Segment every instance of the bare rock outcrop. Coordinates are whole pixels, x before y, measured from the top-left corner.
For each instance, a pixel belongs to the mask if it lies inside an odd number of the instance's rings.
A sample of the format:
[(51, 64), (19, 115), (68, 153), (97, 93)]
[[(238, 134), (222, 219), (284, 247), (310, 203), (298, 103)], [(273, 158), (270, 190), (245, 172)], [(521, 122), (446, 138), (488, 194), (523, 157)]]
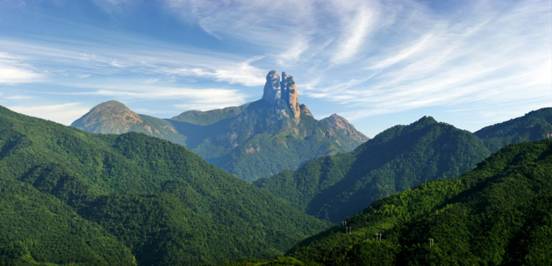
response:
[(269, 104), (276, 107), (279, 110), (284, 109), (288, 109), (294, 119), (299, 120), (301, 116), (301, 110), (298, 98), (298, 88), (292, 76), (288, 75), (284, 72), (280, 75), (277, 71), (273, 70), (267, 74), (264, 89), (263, 100)]

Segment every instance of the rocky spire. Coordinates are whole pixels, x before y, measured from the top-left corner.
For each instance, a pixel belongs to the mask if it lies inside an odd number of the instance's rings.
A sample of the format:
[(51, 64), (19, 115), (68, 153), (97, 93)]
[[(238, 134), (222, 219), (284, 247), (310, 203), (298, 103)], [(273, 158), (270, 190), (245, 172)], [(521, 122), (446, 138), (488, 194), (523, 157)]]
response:
[(300, 107), (298, 100), (298, 90), (293, 77), (288, 75), (284, 72), (280, 75), (276, 71), (272, 70), (267, 75), (266, 82), (264, 88), (263, 100), (272, 105), (282, 108), (288, 108), (295, 119), (299, 119), (301, 114)]
[(280, 76), (275, 70), (274, 70), (272, 70), (267, 74), (266, 78), (266, 82), (264, 87), (263, 100), (271, 104), (275, 104), (281, 100)]

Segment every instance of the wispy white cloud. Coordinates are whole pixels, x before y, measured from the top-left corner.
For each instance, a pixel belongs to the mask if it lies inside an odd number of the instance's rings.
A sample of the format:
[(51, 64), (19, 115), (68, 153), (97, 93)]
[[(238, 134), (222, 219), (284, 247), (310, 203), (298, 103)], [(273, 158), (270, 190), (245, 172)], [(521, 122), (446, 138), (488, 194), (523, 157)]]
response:
[[(0, 39), (0, 49), (8, 50), (12, 53), (26, 58), (31, 61), (48, 65), (50, 71), (64, 76), (56, 78), (70, 78), (66, 75), (72, 75), (76, 78), (88, 77), (92, 76), (103, 77), (116, 74), (120, 76), (135, 72), (145, 75), (159, 76), (164, 74), (206, 78), (215, 81), (248, 86), (258, 86), (264, 83), (265, 70), (251, 64), (263, 57), (256, 57), (243, 59), (229, 54), (223, 54), (194, 49), (184, 50), (175, 47), (171, 50), (163, 49), (153, 49), (146, 43), (135, 44), (134, 47), (124, 47), (125, 52), (115, 47), (106, 48), (90, 42), (82, 42), (75, 45), (66, 42), (44, 44), (18, 40)], [(9, 61), (0, 58), (0, 66), (6, 70), (0, 73), (0, 78), (10, 81), (36, 80), (43, 75), (12, 64), (2, 64)], [(57, 73), (55, 67), (58, 66), (63, 67), (63, 73)]]
[(375, 69), (385, 68), (405, 60), (419, 52), (426, 50), (430, 44), (430, 40), (432, 36), (431, 34), (426, 34), (413, 44), (405, 48), (385, 59), (379, 60), (373, 65), (368, 68)]
[(404, 25), (392, 29), (402, 36), (408, 37), (397, 45), (380, 48), (378, 54), (369, 56), (366, 61), (363, 76), (369, 76), (360, 82), (355, 78), (348, 83), (341, 81), (336, 85), (319, 83), (319, 89), (306, 91), (308, 96), (345, 105), (349, 110), (344, 113), (351, 119), (358, 119), (366, 117), (430, 107), (447, 108), (464, 105), (479, 105), (488, 106), (488, 110), (496, 109), (500, 104), (517, 99), (519, 103), (539, 101), (535, 106), (552, 101), (552, 21), (546, 18), (552, 17), (552, 6), (540, 1), (524, 1), (505, 6), (492, 2), (467, 7), (463, 16), (441, 17), (434, 16), (426, 9), (416, 9), (417, 20), (423, 21), (422, 25)]
[(207, 33), (222, 41), (243, 43), (255, 50), (268, 55), (275, 55), (275, 63), (290, 68), (308, 62), (312, 65), (312, 60), (305, 59), (317, 58), (337, 64), (346, 62), (365, 48), (365, 42), (369, 34), (376, 29), (379, 24), (378, 17), (380, 11), (378, 1), (353, 0), (349, 1), (321, 1), (313, 0), (297, 1), (289, 0), (279, 1), (251, 0), (236, 0), (228, 1), (221, 5), (219, 1), (207, 0), (165, 0), (166, 7), (173, 13), (178, 15), (186, 22), (200, 27)]
[(0, 52), (0, 84), (7, 84), (28, 83), (40, 80), (44, 78), (43, 74), (37, 72), (17, 58), (6, 53)]
[(0, 99), (5, 100), (11, 100), (9, 101), (16, 100), (28, 100), (34, 98), (28, 95), (5, 95), (1, 93), (0, 94)]
[(170, 87), (142, 87), (138, 89), (131, 90), (127, 89), (99, 89), (92, 92), (85, 92), (81, 93), (87, 95), (120, 96), (132, 98), (149, 99), (173, 99), (178, 96), (182, 99), (199, 99), (207, 101), (210, 100), (220, 101), (216, 98), (224, 99), (228, 99), (231, 101), (241, 103), (244, 99), (243, 95), (236, 90), (217, 88), (192, 88)]
[(265, 81), (264, 77), (265, 71), (251, 65), (251, 61), (255, 61), (259, 58), (255, 58), (234, 64), (226, 65), (221, 65), (214, 69), (203, 67), (188, 67), (166, 68), (161, 70), (167, 73), (176, 75), (207, 78), (217, 81), (226, 82), (230, 84), (241, 84), (247, 86), (259, 86), (263, 85)]
[(237, 106), (246, 102), (245, 96), (237, 91), (229, 89), (207, 88), (198, 89), (194, 88), (157, 88), (156, 91), (146, 90), (142, 91), (114, 90), (104, 89), (95, 91), (89, 94), (104, 96), (123, 98), (128, 98), (152, 100), (174, 100), (176, 99), (182, 103), (173, 105), (177, 108), (183, 111), (188, 110), (208, 110), (226, 107), (229, 106)]
[(22, 113), (31, 116), (49, 120), (64, 124), (65, 125), (70, 125), (70, 124), (88, 111), (90, 107), (84, 106), (80, 103), (76, 102), (70, 102), (68, 103), (39, 105), (35, 104), (23, 105), (8, 105), (7, 107), (16, 112)]
[(166, 102), (176, 107), (181, 111), (193, 109), (198, 110), (205, 110), (241, 105), (247, 101), (246, 95), (239, 90), (235, 89), (221, 88), (205, 88), (183, 87), (174, 87), (167, 85), (162, 85), (155, 82), (150, 84), (143, 83), (129, 84), (109, 82), (105, 84), (93, 84), (85, 85), (79, 92), (74, 92), (58, 93), (58, 95), (89, 96), (117, 99), (124, 101), (133, 101), (137, 100), (146, 101)]
[(313, 26), (314, 1), (309, 0), (305, 1), (282, 0), (278, 1), (252, 0), (236, 0), (221, 2), (217, 0), (165, 0), (166, 7), (185, 21), (199, 26), (207, 33), (217, 38), (232, 41), (247, 42), (262, 49), (282, 49), (288, 46), (292, 40), (303, 34), (304, 30)]
[[(42, 82), (51, 88), (60, 85), (67, 91), (94, 92), (91, 96), (136, 99), (150, 108), (154, 101), (163, 109), (170, 107), (202, 109), (240, 104), (260, 94), (267, 71), (276, 67), (293, 75), (298, 84), (302, 101), (325, 107), (330, 105), (348, 118), (361, 119), (378, 115), (414, 111), (429, 107), (442, 113), (447, 109), (468, 110), (472, 106), (484, 106), (476, 112), (490, 112), (503, 104), (510, 110), (533, 107), (552, 102), (552, 21), (552, 5), (549, 0), (505, 1), (492, 0), (470, 1), (437, 4), (414, 0), (390, 1), (377, 0), (279, 1), (253, 0), (161, 0), (158, 12), (167, 12), (167, 21), (175, 20), (174, 28), (182, 27), (184, 36), (168, 36), (170, 41), (155, 41), (156, 34), (141, 36), (139, 32), (125, 33), (126, 20), (144, 2), (124, 0), (93, 0), (116, 21), (122, 22), (120, 27), (81, 26), (81, 21), (56, 21), (63, 28), (86, 33), (86, 38), (42, 36), (10, 40), (8, 34), (0, 38), (0, 50), (9, 56), (0, 57), (0, 84), (12, 92), (29, 84), (17, 85), (26, 82)], [(200, 92), (200, 88), (225, 88), (220, 90)], [(194, 33), (202, 31), (196, 42)], [(156, 8), (148, 3), (141, 8)]]
[(377, 21), (377, 14), (375, 8), (369, 8), (362, 5), (355, 7), (356, 13), (351, 21), (345, 24), (345, 28), (346, 30), (341, 33), (342, 35), (338, 42), (336, 52), (330, 62), (337, 63), (341, 63), (350, 59), (358, 53), (362, 49), (367, 36), (373, 29)]
[(297, 63), (297, 61), (301, 60), (302, 55), (309, 49), (309, 44), (305, 37), (301, 37), (293, 40), (289, 43), (289, 47), (281, 53), (276, 56), (276, 60), (278, 65), (283, 66), (287, 66), (291, 64)]

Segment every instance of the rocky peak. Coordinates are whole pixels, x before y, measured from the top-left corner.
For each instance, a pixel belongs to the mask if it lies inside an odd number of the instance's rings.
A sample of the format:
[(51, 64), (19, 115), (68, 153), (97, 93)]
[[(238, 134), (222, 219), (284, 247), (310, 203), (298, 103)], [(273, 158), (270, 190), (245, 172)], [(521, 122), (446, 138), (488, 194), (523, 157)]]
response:
[(276, 103), (281, 99), (280, 76), (275, 70), (269, 71), (266, 77), (266, 82), (264, 87), (263, 100), (271, 104), (275, 104)]
[(100, 112), (108, 111), (113, 113), (114, 112), (118, 113), (123, 112), (132, 112), (127, 106), (122, 103), (115, 100), (111, 100), (99, 104), (94, 107), (91, 111)]
[(292, 76), (289, 75), (284, 72), (280, 75), (277, 71), (273, 70), (267, 74), (266, 78), (266, 82), (264, 87), (263, 100), (271, 105), (276, 107), (279, 109), (285, 108), (289, 108), (289, 110), (295, 119), (299, 119), (301, 114), (300, 105), (298, 101), (298, 90), (295, 82)]
[(369, 139), (360, 132), (355, 129), (345, 118), (334, 113), (330, 116), (320, 120), (321, 124), (326, 128), (326, 134), (331, 136), (339, 134), (345, 134), (350, 138), (361, 143), (366, 141)]
[(86, 114), (72, 124), (74, 127), (81, 128), (86, 128), (95, 133), (110, 133), (119, 134), (128, 132), (130, 128), (134, 125), (143, 123), (142, 118), (120, 102), (112, 100), (97, 105)]
[(349, 122), (344, 118), (335, 113), (326, 118), (328, 121), (330, 123), (335, 125), (335, 127), (340, 128), (346, 128), (350, 126)]
[(97, 114), (108, 114), (119, 117), (124, 118), (127, 120), (137, 122), (141, 122), (140, 116), (134, 112), (132, 110), (122, 103), (114, 100), (112, 100), (100, 104), (94, 107), (89, 113), (90, 115)]

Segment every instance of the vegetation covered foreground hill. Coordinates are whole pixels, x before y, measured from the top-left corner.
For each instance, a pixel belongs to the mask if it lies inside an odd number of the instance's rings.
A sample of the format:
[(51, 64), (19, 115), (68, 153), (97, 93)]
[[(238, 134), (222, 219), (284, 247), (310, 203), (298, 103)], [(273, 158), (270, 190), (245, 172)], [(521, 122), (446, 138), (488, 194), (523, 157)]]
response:
[(525, 116), (512, 119), (508, 121), (489, 126), (474, 133), (484, 141), (491, 151), (496, 151), (506, 145), (528, 141), (534, 141), (543, 139), (548, 137), (552, 137), (552, 108), (544, 108), (527, 113)]
[(283, 263), (289, 265), (552, 265), (552, 139), (539, 142), (518, 144), (506, 147), (481, 163), (473, 170), (457, 179), (437, 180), (375, 202), (361, 213), (326, 231), (303, 241), (288, 252), (288, 256), (270, 262), (252, 263), (246, 265), (279, 265)]
[(0, 265), (20, 265), (37, 264), (44, 262), (64, 264), (69, 262), (102, 265), (132, 265), (136, 264), (135, 258), (129, 249), (103, 228), (97, 224), (86, 220), (79, 216), (75, 211), (53, 196), (39, 191), (31, 185), (14, 180), (8, 180), (3, 175), (0, 179)]
[(95, 135), (42, 120), (24, 116), (0, 107), (0, 207), (0, 258), (4, 265), (23, 261), (30, 263), (131, 265), (136, 262), (141, 265), (183, 265), (216, 264), (226, 260), (280, 254), (299, 240), (324, 228), (327, 224), (304, 214), (272, 196), (212, 166), (184, 148), (166, 141), (135, 133), (119, 135)]
[(239, 106), (207, 111), (188, 111), (169, 119), (160, 119), (134, 113), (123, 104), (112, 101), (98, 105), (82, 117), (73, 123), (74, 127), (95, 133), (109, 133), (118, 134), (128, 132), (138, 132), (165, 139), (184, 146), (196, 153), (206, 160), (243, 179), (251, 181), (259, 178), (271, 176), (285, 170), (293, 170), (305, 161), (327, 155), (351, 151), (368, 139), (359, 132), (345, 119), (336, 114), (318, 121), (314, 118), (306, 106), (298, 102), (298, 90), (292, 77), (283, 73), (281, 78), (274, 70), (268, 74), (262, 99)]
[(307, 162), (296, 171), (285, 171), (272, 177), (256, 181), (255, 184), (287, 200), (312, 215), (337, 222), (360, 211), (376, 200), (435, 179), (456, 177), (468, 170), (472, 169), (479, 162), (488, 156), (489, 152), (482, 142), (470, 132), (458, 129), (445, 123), (439, 123), (430, 117), (424, 117), (408, 126), (395, 126), (381, 133), (352, 152), (325, 157)]

